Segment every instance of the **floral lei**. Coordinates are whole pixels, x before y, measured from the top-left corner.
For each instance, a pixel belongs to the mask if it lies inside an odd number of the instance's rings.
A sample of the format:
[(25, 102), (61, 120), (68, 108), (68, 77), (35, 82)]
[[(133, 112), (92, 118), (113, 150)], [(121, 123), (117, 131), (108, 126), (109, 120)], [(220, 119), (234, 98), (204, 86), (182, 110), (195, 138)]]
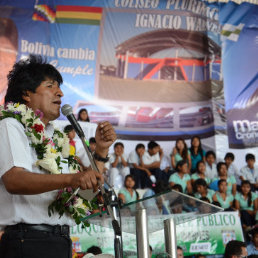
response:
[[(70, 148), (69, 139), (66, 134), (55, 128), (53, 135), (50, 139), (45, 132), (45, 125), (41, 120), (43, 113), (38, 110), (35, 112), (24, 104), (14, 103), (9, 103), (4, 107), (0, 105), (0, 120), (10, 117), (14, 118), (24, 126), (25, 134), (29, 137), (31, 141), (30, 145), (35, 149), (38, 160), (36, 163), (37, 166), (46, 170), (51, 174), (61, 174), (62, 170), (61, 163), (68, 163), (69, 171), (71, 173), (76, 173), (80, 172), (80, 166), (75, 157), (69, 155)], [(59, 190), (56, 199), (49, 205), (48, 210), (49, 217), (55, 210), (59, 213), (60, 217), (66, 212), (75, 220), (76, 224), (80, 224), (82, 222), (84, 226), (89, 226), (87, 220), (82, 220), (88, 215), (89, 215), (96, 205), (87, 201), (87, 200), (81, 198), (77, 195), (70, 198), (73, 193), (73, 189), (69, 187)]]

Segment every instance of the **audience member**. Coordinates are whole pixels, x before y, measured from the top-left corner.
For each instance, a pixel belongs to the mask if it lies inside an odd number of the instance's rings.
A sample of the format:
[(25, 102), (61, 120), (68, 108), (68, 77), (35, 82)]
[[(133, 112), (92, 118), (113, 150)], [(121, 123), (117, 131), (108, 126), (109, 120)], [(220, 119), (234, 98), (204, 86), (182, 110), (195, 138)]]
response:
[(174, 170), (175, 168), (176, 170), (177, 163), (182, 160), (187, 161), (188, 165), (188, 168), (190, 171), (191, 167), (191, 160), (190, 151), (189, 151), (185, 142), (184, 139), (180, 138), (179, 137), (176, 141), (175, 146), (172, 151), (171, 158), (171, 164)]
[[(146, 208), (148, 213), (155, 214), (170, 214), (169, 209), (162, 195), (160, 197), (152, 198), (148, 199), (143, 202), (144, 207)], [(148, 188), (144, 194), (143, 193), (143, 198), (147, 198), (160, 193), (163, 193), (170, 190), (170, 188), (162, 181), (157, 181), (156, 185), (151, 189), (152, 188)]]
[(211, 204), (212, 203), (213, 197), (213, 196), (215, 193), (216, 192), (211, 189), (208, 189), (208, 187), (207, 183), (204, 179), (200, 178), (201, 179), (197, 179), (194, 184), (195, 193), (194, 196), (199, 199), (203, 197), (209, 198), (208, 199)]
[(218, 181), (222, 179), (226, 180), (227, 184), (227, 195), (233, 194), (231, 195), (235, 196), (237, 188), (236, 185), (236, 180), (234, 176), (228, 176), (227, 172), (227, 168), (226, 163), (222, 162), (219, 162), (217, 165), (217, 167), (218, 177), (213, 179), (212, 181)]
[[(148, 151), (145, 151), (141, 158), (140, 159), (140, 166), (145, 168), (149, 170), (155, 177), (156, 181), (161, 180), (165, 181), (166, 180), (166, 176), (164, 172), (162, 172), (160, 168), (161, 160), (163, 157), (163, 151), (158, 144), (154, 141), (150, 141), (148, 144)], [(144, 180), (148, 188), (151, 188), (153, 181), (151, 181), (150, 176), (145, 173), (144, 175), (143, 173)]]
[(248, 256), (252, 255), (256, 255), (257, 258), (258, 256), (258, 227), (254, 227), (256, 228), (252, 229), (250, 233), (251, 233), (251, 241), (247, 246), (247, 248)]
[(96, 141), (95, 137), (91, 137), (89, 140), (89, 147), (91, 152), (94, 152), (96, 148)]
[(237, 168), (233, 163), (235, 158), (234, 154), (230, 152), (226, 153), (226, 154), (224, 158), (224, 160), (226, 164), (228, 172), (228, 176), (233, 176), (235, 177), (237, 186), (241, 187), (240, 186), (241, 184), (241, 180), (239, 178), (239, 172)]
[(150, 178), (151, 182), (155, 183), (156, 181), (156, 179), (151, 173), (148, 169), (141, 165), (142, 163), (142, 158), (145, 152), (145, 147), (143, 144), (139, 143), (138, 145), (137, 143), (135, 150), (134, 150), (130, 153), (128, 158), (128, 162), (130, 166), (130, 171), (131, 175), (133, 175), (135, 179), (135, 187), (138, 188), (144, 188), (147, 186), (146, 183), (146, 175)]
[(100, 247), (96, 246), (92, 246), (87, 249), (87, 253), (91, 253), (95, 255), (102, 254), (102, 251)]
[(256, 213), (258, 209), (258, 201), (257, 194), (251, 191), (251, 185), (249, 181), (247, 180), (243, 180), (241, 186), (241, 192), (236, 194), (235, 199), (235, 207), (240, 211), (241, 217), (241, 221), (243, 228), (248, 230), (251, 226), (255, 224), (255, 219)]
[(191, 139), (191, 146), (189, 150), (190, 150), (191, 160), (191, 171), (192, 173), (196, 171), (197, 167), (197, 163), (201, 161), (204, 161), (205, 163), (205, 155), (206, 153), (202, 148), (201, 140), (199, 136), (193, 136)]
[(205, 173), (206, 169), (206, 166), (204, 161), (199, 161), (197, 164), (196, 169), (196, 173), (195, 173), (191, 175), (191, 179), (192, 185), (194, 184), (195, 180), (200, 179), (204, 179), (206, 182), (208, 186), (210, 183), (210, 179), (206, 177)]
[(124, 204), (132, 202), (137, 200), (138, 198), (138, 194), (134, 189), (135, 182), (133, 176), (131, 175), (127, 175), (125, 178), (124, 183), (124, 187), (119, 190), (119, 192), (118, 196), (122, 201)]
[(177, 163), (177, 168), (175, 173), (170, 176), (169, 181), (170, 186), (172, 187), (176, 184), (182, 185), (183, 193), (189, 192), (187, 193), (192, 193), (192, 189), (191, 180), (190, 176), (188, 172), (189, 172), (187, 161), (183, 160), (182, 160)]
[(206, 162), (206, 176), (208, 179), (212, 179), (216, 177), (217, 177), (216, 160), (216, 154), (212, 151), (207, 151), (206, 156), (205, 154)]
[(122, 142), (116, 142), (114, 146), (114, 153), (110, 154), (109, 162), (110, 166), (109, 173), (109, 183), (118, 189), (122, 187), (122, 182), (124, 182), (125, 177), (130, 174), (130, 170), (127, 161), (126, 162), (127, 159), (124, 153), (124, 146)]
[(232, 240), (228, 242), (225, 248), (224, 258), (236, 258), (247, 257), (248, 254), (247, 253), (246, 244), (244, 242), (236, 240)]
[(249, 153), (250, 154), (247, 154), (245, 158), (246, 160), (247, 165), (240, 169), (240, 181), (247, 180), (251, 183), (253, 190), (258, 189), (258, 167), (256, 166), (255, 165), (255, 157), (254, 155)]
[(221, 207), (225, 209), (227, 209), (231, 210), (231, 208), (233, 203), (234, 197), (230, 194), (229, 196), (227, 193), (227, 181), (224, 179), (220, 179), (218, 182), (218, 187), (219, 191), (214, 194), (213, 197), (213, 201), (215, 202), (219, 202)]
[(184, 257), (183, 250), (180, 246), (177, 246), (177, 258), (183, 258)]
[(78, 150), (77, 151), (76, 142), (74, 139), (76, 135), (76, 134), (75, 130), (74, 130), (72, 125), (68, 125), (64, 127), (64, 133), (66, 133), (69, 139), (70, 149), (69, 155), (71, 156), (75, 156), (82, 169), (86, 169), (89, 165), (90, 163), (85, 153)]
[(89, 118), (87, 109), (84, 108), (79, 110), (77, 120), (79, 121), (86, 122), (90, 122), (90, 119)]

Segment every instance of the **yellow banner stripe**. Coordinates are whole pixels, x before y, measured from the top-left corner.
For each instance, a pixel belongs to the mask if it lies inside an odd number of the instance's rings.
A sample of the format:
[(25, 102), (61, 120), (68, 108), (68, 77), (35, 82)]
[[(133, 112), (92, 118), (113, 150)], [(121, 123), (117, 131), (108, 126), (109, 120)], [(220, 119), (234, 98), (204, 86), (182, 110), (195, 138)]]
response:
[(90, 19), (99, 20), (101, 19), (101, 15), (103, 14), (99, 13), (95, 13), (81, 12), (69, 12), (60, 11), (56, 12), (56, 18), (68, 18), (85, 19)]

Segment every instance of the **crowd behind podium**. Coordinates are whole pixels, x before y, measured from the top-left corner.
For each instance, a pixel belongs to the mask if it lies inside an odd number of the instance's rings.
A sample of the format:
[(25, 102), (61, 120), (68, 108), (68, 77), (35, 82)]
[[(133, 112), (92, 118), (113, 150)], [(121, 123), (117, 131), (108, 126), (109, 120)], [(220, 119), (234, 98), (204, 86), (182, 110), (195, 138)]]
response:
[[(248, 153), (243, 159), (244, 167), (237, 167), (234, 162), (235, 157), (233, 152), (225, 153), (224, 160), (218, 160), (214, 151), (202, 147), (201, 139), (197, 136), (192, 136), (189, 147), (183, 138), (178, 138), (175, 143), (171, 147), (170, 153), (164, 153), (162, 145), (155, 141), (148, 142), (147, 146), (140, 142), (136, 144), (135, 149), (128, 153), (122, 141), (117, 140), (113, 146), (113, 151), (109, 155), (109, 160), (105, 165), (105, 179), (117, 190), (119, 199), (125, 204), (132, 202), (142, 198), (154, 195), (165, 190), (172, 189), (194, 197), (206, 202), (221, 207), (226, 211), (239, 211), (243, 231), (247, 240), (252, 232), (257, 231), (258, 213), (258, 200), (257, 196), (258, 190), (258, 167), (256, 161), (256, 156), (252, 153)], [(76, 145), (74, 139), (75, 135), (71, 126), (67, 126), (64, 131), (70, 136), (72, 155), (77, 155)], [(78, 115), (78, 121), (90, 122), (89, 117), (86, 109), (81, 109)], [(90, 164), (82, 153), (78, 159), (81, 165), (86, 167)], [(93, 153), (95, 146), (95, 139), (91, 137), (88, 144)], [(258, 252), (258, 240), (254, 241), (249, 243), (255, 245), (256, 253)], [(164, 207), (160, 209), (160, 214), (166, 214)], [(257, 239), (256, 235), (251, 239)]]

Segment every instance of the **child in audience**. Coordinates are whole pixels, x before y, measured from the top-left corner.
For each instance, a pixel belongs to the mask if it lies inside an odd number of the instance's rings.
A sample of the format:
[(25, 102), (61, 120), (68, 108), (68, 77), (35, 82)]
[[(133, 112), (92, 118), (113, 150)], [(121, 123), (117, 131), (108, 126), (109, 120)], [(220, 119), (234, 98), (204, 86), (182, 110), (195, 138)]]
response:
[(209, 201), (211, 204), (213, 200), (213, 196), (215, 193), (216, 192), (208, 188), (207, 182), (204, 179), (200, 178), (196, 180), (194, 184), (195, 193), (194, 196), (199, 199), (202, 198), (206, 197)]
[(79, 110), (77, 120), (79, 121), (86, 122), (90, 122), (90, 121), (87, 109), (84, 108)]
[(245, 158), (246, 160), (247, 165), (240, 169), (240, 180), (242, 181), (247, 180), (251, 183), (252, 187), (252, 190), (257, 190), (258, 188), (258, 167), (256, 166), (255, 165), (255, 157), (254, 155), (249, 153), (250, 154), (247, 154)]
[(193, 136), (191, 139), (191, 146), (189, 150), (190, 151), (191, 159), (191, 173), (193, 173), (195, 172), (197, 168), (197, 163), (200, 161), (204, 161), (205, 163), (205, 156), (206, 152), (202, 149), (201, 140), (199, 136)]
[(145, 147), (142, 143), (138, 143), (140, 144), (137, 144), (135, 150), (134, 150), (130, 153), (128, 158), (128, 162), (130, 166), (130, 170), (131, 176), (132, 174), (135, 179), (135, 187), (138, 188), (144, 188), (147, 186), (146, 181), (146, 174), (150, 181), (149, 184), (154, 183), (156, 182), (156, 178), (153, 176), (149, 169), (148, 169), (141, 165), (142, 162), (141, 161), (143, 156), (145, 152)]
[(170, 186), (172, 187), (176, 184), (182, 185), (183, 193), (192, 193), (192, 191), (191, 178), (189, 174), (189, 170), (187, 161), (183, 160), (180, 160), (177, 165), (177, 168), (175, 173), (170, 176), (169, 181)]
[(206, 156), (205, 154), (206, 162), (206, 177), (211, 180), (212, 179), (216, 177), (217, 177), (216, 160), (216, 154), (212, 151), (207, 151)]
[(219, 162), (217, 165), (217, 167), (218, 177), (212, 180), (213, 182), (218, 181), (221, 179), (222, 179), (226, 180), (227, 184), (227, 195), (233, 194), (231, 195), (235, 196), (236, 194), (236, 180), (234, 176), (228, 176), (227, 172), (227, 168), (226, 163), (222, 162)]
[(135, 183), (134, 179), (132, 175), (127, 175), (125, 178), (124, 182), (124, 186), (123, 188), (119, 190), (118, 197), (119, 198), (121, 199), (124, 204), (125, 204), (136, 201), (138, 198), (138, 194), (136, 190), (134, 190)]
[[(166, 176), (164, 172), (160, 170), (161, 161), (163, 157), (164, 154), (162, 148), (154, 141), (150, 141), (148, 144), (148, 151), (143, 152), (145, 153), (140, 158), (140, 166), (145, 168), (149, 170), (156, 180), (154, 181), (166, 181)], [(143, 174), (143, 180), (148, 188), (151, 188), (153, 183), (155, 183), (147, 173)]]
[(93, 152), (94, 152), (96, 148), (96, 142), (95, 137), (91, 137), (89, 140), (89, 147), (92, 153)]
[(228, 176), (234, 176), (236, 180), (237, 185), (241, 186), (241, 180), (239, 178), (239, 172), (237, 168), (233, 163), (235, 158), (234, 154), (230, 152), (226, 153), (226, 154), (224, 158), (224, 160), (226, 164), (228, 172)]
[(213, 201), (215, 202), (219, 202), (220, 206), (225, 209), (231, 210), (232, 205), (233, 203), (234, 197), (230, 194), (231, 195), (227, 195), (227, 181), (225, 179), (221, 179), (218, 181), (218, 185), (219, 191), (214, 194), (213, 197)]
[(191, 161), (190, 150), (189, 152), (187, 146), (185, 142), (182, 138), (178, 138), (176, 141), (175, 146), (173, 149), (171, 157), (171, 163), (173, 168), (176, 169), (177, 163), (182, 160), (187, 161), (188, 165), (188, 168), (190, 171), (191, 167)]
[(84, 153), (77, 150), (76, 146), (76, 142), (74, 139), (76, 135), (76, 133), (72, 126), (73, 125), (68, 125), (64, 127), (64, 133), (66, 133), (69, 139), (70, 149), (69, 154), (70, 156), (74, 156), (80, 165), (81, 166), (81, 170), (85, 170), (89, 165), (90, 164), (88, 159)]
[(121, 182), (123, 182), (125, 177), (130, 174), (130, 170), (127, 161), (126, 162), (127, 159), (124, 153), (124, 146), (122, 142), (116, 142), (114, 146), (114, 153), (111, 154), (109, 160), (110, 165), (109, 176), (109, 182), (112, 186), (113, 184), (115, 188), (120, 188), (121, 186)]
[(241, 215), (241, 222), (243, 226), (243, 228), (246, 228), (251, 226), (255, 224), (255, 216), (258, 209), (258, 201), (257, 194), (251, 191), (251, 183), (247, 180), (243, 180), (241, 186), (241, 192), (236, 194), (235, 201), (235, 207), (240, 211)]
[(200, 179), (204, 179), (206, 182), (208, 186), (210, 183), (210, 179), (206, 177), (205, 173), (206, 169), (206, 166), (204, 161), (199, 161), (197, 164), (196, 171), (197, 172), (191, 175), (191, 179), (192, 185), (194, 184), (195, 180)]

